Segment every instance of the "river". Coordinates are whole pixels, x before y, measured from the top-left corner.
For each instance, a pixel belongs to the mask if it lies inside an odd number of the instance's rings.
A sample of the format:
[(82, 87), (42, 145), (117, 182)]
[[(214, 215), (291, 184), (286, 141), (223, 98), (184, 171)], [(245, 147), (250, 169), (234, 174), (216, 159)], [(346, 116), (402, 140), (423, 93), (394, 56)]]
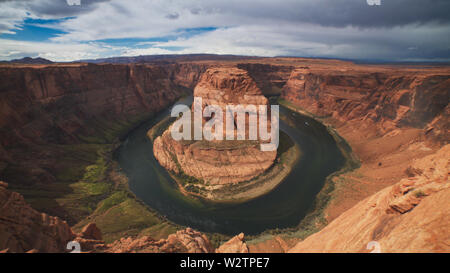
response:
[[(281, 184), (268, 194), (246, 202), (237, 204), (215, 203), (182, 195), (177, 188), (176, 184), (165, 169), (159, 165), (153, 154), (153, 145), (146, 135), (147, 131), (158, 122), (169, 115), (171, 107), (150, 120), (143, 123), (128, 134), (119, 148), (115, 151), (115, 158), (124, 172), (128, 176), (130, 189), (139, 198), (149, 206), (171, 221), (177, 224), (194, 228), (204, 232), (215, 232), (224, 234), (233, 235), (243, 232), (250, 235), (258, 234), (268, 229), (294, 227), (298, 225), (313, 205), (316, 196), (324, 185), (327, 176), (343, 167), (345, 159), (335, 141), (324, 125), (311, 118), (294, 112), (280, 105), (280, 115), (285, 116), (280, 122), (280, 129), (289, 135), (300, 147), (302, 154), (300, 159), (291, 172)], [(177, 103), (189, 104), (192, 98), (188, 96)]]

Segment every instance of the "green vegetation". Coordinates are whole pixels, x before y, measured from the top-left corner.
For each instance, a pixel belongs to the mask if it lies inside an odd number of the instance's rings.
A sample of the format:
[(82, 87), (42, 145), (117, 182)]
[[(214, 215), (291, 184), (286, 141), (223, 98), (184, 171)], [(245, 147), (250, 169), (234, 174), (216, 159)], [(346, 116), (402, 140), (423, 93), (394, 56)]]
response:
[[(156, 238), (168, 237), (166, 236), (180, 228), (159, 216), (136, 198), (133, 193), (129, 191), (126, 177), (120, 174), (119, 168), (112, 159), (112, 153), (119, 144), (119, 140), (131, 129), (136, 127), (143, 121), (149, 119), (151, 115), (146, 114), (136, 118), (109, 121), (105, 119), (96, 119), (86, 122), (89, 132), (81, 133), (77, 136), (82, 143), (78, 144), (64, 145), (49, 144), (38, 148), (46, 151), (58, 159), (47, 169), (55, 178), (55, 182), (30, 185), (19, 183), (10, 186), (11, 189), (24, 195), (25, 199), (36, 209), (60, 217), (65, 220), (78, 231), (86, 224), (94, 222), (101, 228), (105, 242), (110, 242), (123, 236), (137, 235), (141, 233)], [(8, 177), (13, 177), (12, 175), (24, 174), (24, 167), (19, 165), (7, 165), (2, 173), (9, 172)], [(26, 182), (26, 177), (22, 178)]]
[(83, 226), (91, 222), (95, 222), (102, 232), (103, 238), (106, 242), (111, 242), (122, 237), (141, 235), (148, 235), (156, 239), (165, 237), (177, 230), (177, 227), (168, 223), (154, 212), (150, 211), (147, 207), (128, 193), (123, 191), (115, 193), (106, 199), (99, 203), (96, 210), (91, 214), (89, 218), (82, 221), (75, 226), (79, 231)]

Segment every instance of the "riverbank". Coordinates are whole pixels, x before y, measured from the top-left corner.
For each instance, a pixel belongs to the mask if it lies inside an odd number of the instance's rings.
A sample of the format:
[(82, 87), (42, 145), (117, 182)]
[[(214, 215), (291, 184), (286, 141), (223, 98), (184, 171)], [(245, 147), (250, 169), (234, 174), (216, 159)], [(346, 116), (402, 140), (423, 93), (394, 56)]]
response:
[[(177, 172), (168, 170), (171, 176), (177, 184), (178, 188), (184, 195), (193, 197), (202, 198), (215, 202), (227, 202), (236, 203), (248, 201), (268, 193), (275, 188), (288, 176), (291, 171), (293, 166), (297, 163), (301, 155), (300, 147), (294, 142), (290, 138), (286, 133), (280, 131), (280, 139), (279, 146), (275, 160), (271, 167), (258, 176), (247, 181), (237, 183), (217, 184), (206, 183), (202, 180), (186, 175), (182, 170), (174, 154), (170, 158), (178, 168)], [(163, 132), (168, 129), (174, 118), (166, 117), (159, 122), (146, 133), (148, 137), (153, 143)], [(254, 144), (243, 141), (234, 141), (231, 145), (239, 145), (239, 147), (247, 145), (259, 145), (258, 143)], [(211, 148), (209, 143), (204, 144), (199, 141), (193, 145), (209, 145), (205, 148)], [(229, 149), (230, 144), (227, 143), (226, 149)], [(222, 147), (216, 147), (217, 150)]]
[(318, 120), (330, 128), (331, 133), (345, 140), (345, 146), (351, 146), (352, 150), (351, 155), (360, 162), (358, 167), (334, 178), (335, 189), (332, 194), (330, 202), (325, 211), (325, 216), (328, 223), (363, 199), (409, 176), (408, 169), (416, 159), (435, 153), (438, 147), (432, 143), (426, 141), (422, 130), (414, 128), (403, 128), (386, 132), (370, 119), (356, 119), (345, 121), (338, 117), (328, 116), (317, 116), (290, 102), (281, 100), (280, 103), (303, 114), (308, 115)]
[(282, 229), (268, 230), (257, 236), (248, 236), (247, 244), (251, 252), (265, 252), (269, 251), (276, 252), (284, 252), (293, 247), (296, 243), (313, 234), (319, 231), (328, 224), (327, 211), (335, 197), (336, 191), (336, 179), (339, 179), (342, 175), (356, 170), (360, 167), (360, 163), (359, 159), (345, 139), (334, 129), (332, 125), (328, 123), (325, 117), (319, 117), (300, 108), (282, 99), (278, 99), (276, 103), (294, 112), (317, 121), (325, 126), (328, 132), (333, 138), (342, 154), (345, 159), (343, 167), (339, 170), (326, 177), (323, 187), (315, 197), (314, 203), (306, 215), (296, 227)]

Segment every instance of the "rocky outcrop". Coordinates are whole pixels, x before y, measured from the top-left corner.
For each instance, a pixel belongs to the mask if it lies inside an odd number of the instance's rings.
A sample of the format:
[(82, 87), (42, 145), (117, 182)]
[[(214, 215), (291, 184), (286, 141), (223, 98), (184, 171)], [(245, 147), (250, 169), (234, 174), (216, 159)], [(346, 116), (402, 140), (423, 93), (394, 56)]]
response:
[(169, 235), (167, 239), (155, 240), (147, 236), (140, 237), (135, 239), (131, 238), (123, 238), (107, 246), (105, 252), (120, 253), (207, 253), (214, 252), (214, 249), (205, 235), (197, 231), (187, 228), (188, 229), (177, 231), (176, 233)]
[(96, 240), (101, 241), (102, 239), (102, 234), (100, 230), (95, 223), (90, 223), (83, 228), (81, 232), (80, 237), (88, 239)]
[[(162, 166), (177, 174), (184, 174), (202, 181), (208, 184), (219, 185), (247, 181), (259, 175), (271, 167), (276, 157), (276, 151), (260, 151), (260, 141), (205, 141), (176, 141), (171, 137), (170, 128), (154, 141), (154, 154)], [(255, 105), (267, 105), (268, 101), (262, 94), (256, 84), (248, 75), (246, 71), (231, 67), (209, 68), (202, 76), (194, 91), (194, 97), (202, 97), (202, 109), (209, 105), (216, 105), (222, 108), (224, 114), (226, 106), (230, 104)]]
[(450, 188), (449, 178), (450, 168), (450, 145), (446, 145), (435, 154), (423, 158), (415, 161), (411, 168), (415, 170), (415, 175), (405, 179), (363, 200), (334, 220), (322, 230), (299, 243), (290, 252), (369, 252), (366, 245), (372, 241), (378, 242), (382, 252), (450, 252), (450, 246)]
[(79, 234), (75, 233), (66, 222), (57, 217), (51, 216), (37, 211), (32, 208), (24, 201), (23, 196), (18, 193), (9, 191), (5, 182), (0, 182), (0, 253), (4, 252), (15, 253), (31, 252), (58, 253), (70, 251), (66, 249), (68, 243), (73, 241), (79, 243), (81, 252), (101, 252), (124, 253), (136, 252), (197, 253), (205, 253), (214, 252), (214, 249), (206, 236), (199, 232), (188, 228), (184, 230), (180, 230), (175, 233), (170, 235), (165, 239), (155, 240), (147, 236), (136, 238), (123, 238), (107, 245), (102, 240), (102, 233), (95, 223), (91, 223), (85, 226)]
[(218, 248), (216, 249), (216, 253), (249, 253), (249, 250), (244, 240), (244, 234), (242, 233), (236, 236), (235, 236), (228, 241), (223, 244)]
[(5, 250), (17, 253), (33, 250), (41, 252), (62, 252), (65, 248), (67, 243), (76, 237), (67, 223), (57, 217), (50, 216), (44, 213), (41, 213), (33, 209), (24, 201), (23, 196), (15, 192), (8, 191), (6, 183), (0, 181), (0, 250)]
[(0, 123), (2, 130), (1, 140), (3, 146), (11, 146), (26, 139), (27, 141), (60, 143), (73, 142), (80, 130), (89, 130), (82, 125), (89, 119), (102, 117), (111, 119), (120, 116), (135, 116), (144, 112), (150, 113), (160, 111), (178, 98), (183, 91), (181, 87), (188, 88), (195, 84), (198, 76), (204, 68), (200, 67), (193, 71), (192, 67), (174, 66), (123, 65), (81, 65), (51, 66), (42, 68), (22, 67), (0, 68), (0, 76), (9, 80), (0, 82), (0, 100), (2, 104)]

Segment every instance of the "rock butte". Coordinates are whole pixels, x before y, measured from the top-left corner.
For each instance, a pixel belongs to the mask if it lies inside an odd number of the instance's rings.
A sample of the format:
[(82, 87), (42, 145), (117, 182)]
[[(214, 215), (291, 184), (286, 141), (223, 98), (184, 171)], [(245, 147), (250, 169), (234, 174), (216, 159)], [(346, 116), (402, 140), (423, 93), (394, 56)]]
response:
[[(260, 150), (260, 141), (230, 141), (226, 140), (220, 141), (176, 141), (171, 137), (170, 128), (154, 141), (154, 155), (163, 167), (177, 174), (182, 173), (194, 177), (208, 184), (215, 185), (222, 185), (232, 183), (237, 183), (250, 180), (263, 173), (272, 166), (276, 157), (276, 151), (264, 152)], [(268, 101), (256, 84), (246, 71), (233, 67), (217, 67), (209, 69), (203, 74), (194, 90), (194, 97), (202, 97), (202, 109), (209, 105), (216, 105), (222, 108), (224, 115), (226, 106), (232, 104), (251, 105), (268, 105)], [(246, 125), (248, 129), (248, 119)]]
[[(227, 251), (259, 252), (276, 251), (310, 252), (315, 251), (350, 252), (366, 252), (367, 242), (375, 240), (380, 243), (382, 252), (428, 251), (449, 253), (450, 239), (448, 174), (450, 110), (450, 71), (448, 67), (416, 66), (356, 65), (350, 62), (294, 58), (244, 58), (225, 60), (201, 60), (185, 59), (171, 63), (90, 65), (84, 64), (20, 65), (0, 65), (0, 77), (8, 81), (0, 81), (0, 177), (13, 185), (27, 185), (31, 187), (51, 185), (57, 181), (57, 172), (62, 165), (60, 144), (84, 144), (80, 135), (98, 132), (101, 128), (94, 127), (92, 122), (100, 120), (115, 121), (122, 117), (135, 117), (143, 113), (154, 113), (167, 107), (187, 90), (194, 88), (205, 71), (212, 66), (235, 66), (245, 70), (264, 94), (280, 94), (289, 107), (307, 111), (333, 127), (347, 140), (361, 161), (361, 168), (333, 178), (336, 189), (324, 213), (329, 224), (316, 234), (303, 240), (278, 236), (259, 243), (246, 242), (239, 235), (226, 246)], [(67, 241), (79, 236), (89, 251), (138, 252), (180, 251), (185, 252), (214, 251), (201, 233), (187, 229), (176, 232), (167, 239), (155, 240), (147, 236), (123, 237), (108, 245), (99, 240), (99, 232), (93, 226), (85, 228), (85, 235), (75, 233), (67, 223), (78, 223), (64, 212), (71, 209), (61, 203), (62, 209), (45, 208), (46, 214), (39, 213), (25, 202), (22, 196), (6, 189), (6, 183), (0, 183), (0, 247), (3, 251), (64, 252)]]

